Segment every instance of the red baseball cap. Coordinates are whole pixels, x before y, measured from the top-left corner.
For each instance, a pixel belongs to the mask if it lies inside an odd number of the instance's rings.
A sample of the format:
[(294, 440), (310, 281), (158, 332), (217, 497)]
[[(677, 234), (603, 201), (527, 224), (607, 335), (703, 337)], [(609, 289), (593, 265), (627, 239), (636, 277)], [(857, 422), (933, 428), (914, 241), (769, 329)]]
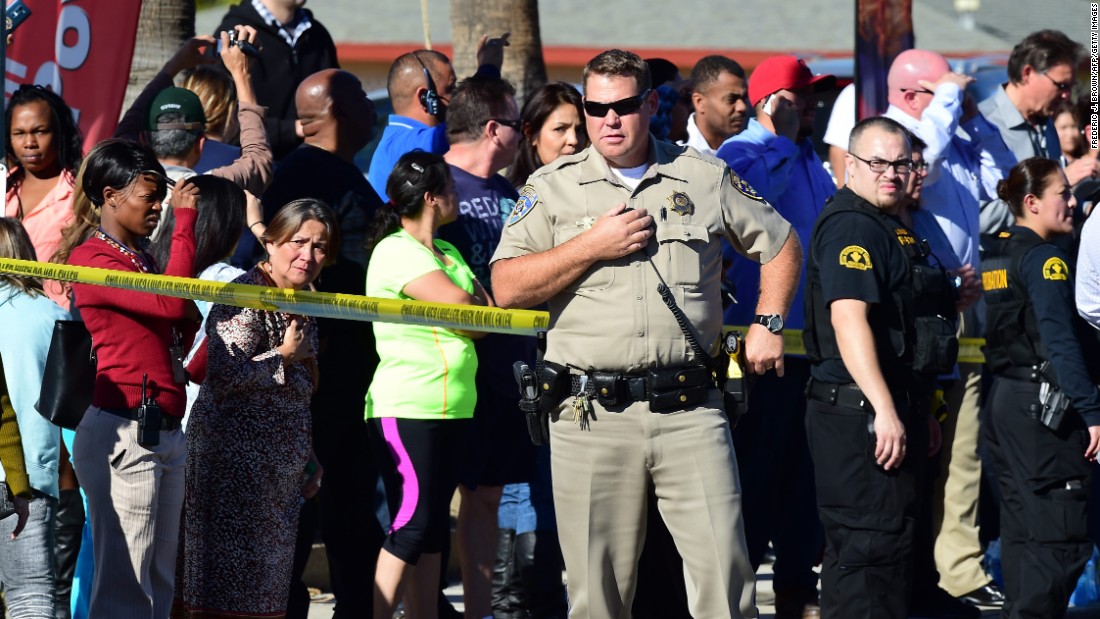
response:
[(813, 85), (815, 92), (835, 89), (837, 79), (832, 75), (814, 75), (804, 61), (793, 56), (774, 56), (766, 59), (755, 68), (748, 81), (748, 93), (751, 105), (755, 106), (761, 99), (780, 90), (793, 90)]

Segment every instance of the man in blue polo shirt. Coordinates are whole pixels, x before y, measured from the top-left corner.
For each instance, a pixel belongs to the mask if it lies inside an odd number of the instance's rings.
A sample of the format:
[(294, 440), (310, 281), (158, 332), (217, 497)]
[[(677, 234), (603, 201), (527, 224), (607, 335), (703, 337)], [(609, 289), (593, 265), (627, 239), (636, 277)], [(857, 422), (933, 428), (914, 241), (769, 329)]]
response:
[[(817, 577), (813, 569), (824, 536), (816, 515), (813, 470), (807, 448), (804, 421), (806, 405), (803, 392), (809, 377), (809, 361), (803, 357), (786, 356), (784, 377), (769, 372), (759, 377), (751, 393), (749, 409), (733, 432), (742, 485), (744, 518), (750, 562), (757, 570), (770, 540), (775, 550), (774, 583), (777, 617), (802, 617), (807, 610), (817, 609)], [(748, 78), (748, 96), (757, 113), (744, 131), (726, 140), (717, 151), (717, 155), (791, 223), (804, 247), (808, 247), (814, 222), (827, 201), (836, 191), (835, 183), (816, 154), (811, 141), (818, 92), (835, 88), (836, 78), (830, 75), (814, 76), (804, 62), (788, 55), (766, 58)], [(760, 282), (760, 266), (737, 255), (731, 268), (736, 302), (727, 309), (725, 324), (747, 325), (754, 322)], [(800, 283), (786, 323), (764, 325), (770, 329), (803, 328), (803, 287)]]
[[(446, 132), (446, 112), (457, 83), (455, 71), (449, 59), (442, 53), (431, 50), (417, 50), (399, 56), (391, 66), (387, 80), (387, 89), (394, 109), (371, 161), (367, 176), (370, 183), (384, 202), (388, 200), (385, 188), (388, 177), (398, 159), (406, 153), (416, 149), (444, 155), (449, 148)], [(503, 48), (508, 45), (508, 32), (498, 38), (482, 37), (477, 50), (478, 70), (476, 76), (499, 78), (503, 57)]]

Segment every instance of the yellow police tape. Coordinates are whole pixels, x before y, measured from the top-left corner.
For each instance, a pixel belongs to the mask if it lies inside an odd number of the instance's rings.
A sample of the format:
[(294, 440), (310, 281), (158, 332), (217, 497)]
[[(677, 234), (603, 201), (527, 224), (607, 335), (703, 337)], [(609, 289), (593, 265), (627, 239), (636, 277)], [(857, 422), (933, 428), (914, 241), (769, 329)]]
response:
[(85, 284), (93, 284), (228, 305), (271, 311), (279, 311), (318, 317), (435, 326), (453, 329), (532, 335), (549, 327), (548, 312), (517, 310), (376, 298), (356, 295), (302, 291), (245, 284), (215, 282), (188, 278), (73, 266), (0, 258), (0, 272)]
[[(0, 258), (0, 272), (68, 282), (92, 284), (269, 311), (279, 311), (318, 317), (418, 325), (511, 334), (532, 335), (549, 327), (549, 313), (540, 311), (517, 310), (376, 298), (357, 295), (292, 290), (245, 284), (226, 283), (188, 278)], [(961, 338), (958, 362), (981, 364), (985, 360), (981, 348), (985, 341), (977, 338)], [(805, 356), (801, 330), (784, 329), (785, 353)], [(739, 330), (747, 334), (748, 326), (726, 326), (725, 330)]]
[[(984, 344), (984, 339), (978, 338), (959, 338), (958, 363), (981, 364), (985, 362), (984, 355), (981, 349)], [(786, 354), (795, 355), (806, 355), (802, 337), (803, 331), (795, 329), (784, 329), (784, 350)], [(748, 326), (732, 326), (726, 325), (724, 331), (737, 330), (747, 334)]]

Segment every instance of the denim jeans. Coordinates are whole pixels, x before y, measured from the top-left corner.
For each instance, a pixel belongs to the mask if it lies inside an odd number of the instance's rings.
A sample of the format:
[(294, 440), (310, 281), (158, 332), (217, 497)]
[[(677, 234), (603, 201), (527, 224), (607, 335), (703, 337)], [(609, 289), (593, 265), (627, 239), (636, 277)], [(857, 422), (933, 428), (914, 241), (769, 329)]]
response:
[[(36, 491), (29, 505), (29, 517), (24, 529), (15, 540), (10, 539), (19, 518), (13, 513), (0, 520), (0, 585), (3, 589), (10, 616), (31, 619), (53, 619), (55, 612), (54, 517), (58, 500)], [(0, 514), (13, 510), (11, 495), (6, 484), (0, 482)]]
[(508, 484), (504, 486), (498, 514), (498, 526), (502, 529), (513, 529), (517, 535), (537, 530), (556, 531), (556, 526), (552, 492), (549, 444), (538, 448), (535, 454), (534, 474), (530, 482)]

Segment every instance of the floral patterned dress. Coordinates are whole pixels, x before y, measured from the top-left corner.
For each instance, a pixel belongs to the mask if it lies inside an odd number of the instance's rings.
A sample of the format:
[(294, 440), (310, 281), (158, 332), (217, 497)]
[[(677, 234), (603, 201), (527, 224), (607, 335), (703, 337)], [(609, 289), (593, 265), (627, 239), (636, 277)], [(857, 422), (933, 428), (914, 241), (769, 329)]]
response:
[[(310, 398), (314, 387), (315, 359), (308, 359), (285, 367), (278, 350), (291, 317), (286, 313), (213, 305), (207, 322), (208, 358), (206, 377), (192, 411), (188, 429), (184, 521), (173, 617), (206, 618), (237, 617), (285, 617), (304, 471), (311, 449)], [(236, 278), (235, 283), (275, 285), (258, 266)], [(317, 350), (316, 325), (311, 325), (313, 351)]]

